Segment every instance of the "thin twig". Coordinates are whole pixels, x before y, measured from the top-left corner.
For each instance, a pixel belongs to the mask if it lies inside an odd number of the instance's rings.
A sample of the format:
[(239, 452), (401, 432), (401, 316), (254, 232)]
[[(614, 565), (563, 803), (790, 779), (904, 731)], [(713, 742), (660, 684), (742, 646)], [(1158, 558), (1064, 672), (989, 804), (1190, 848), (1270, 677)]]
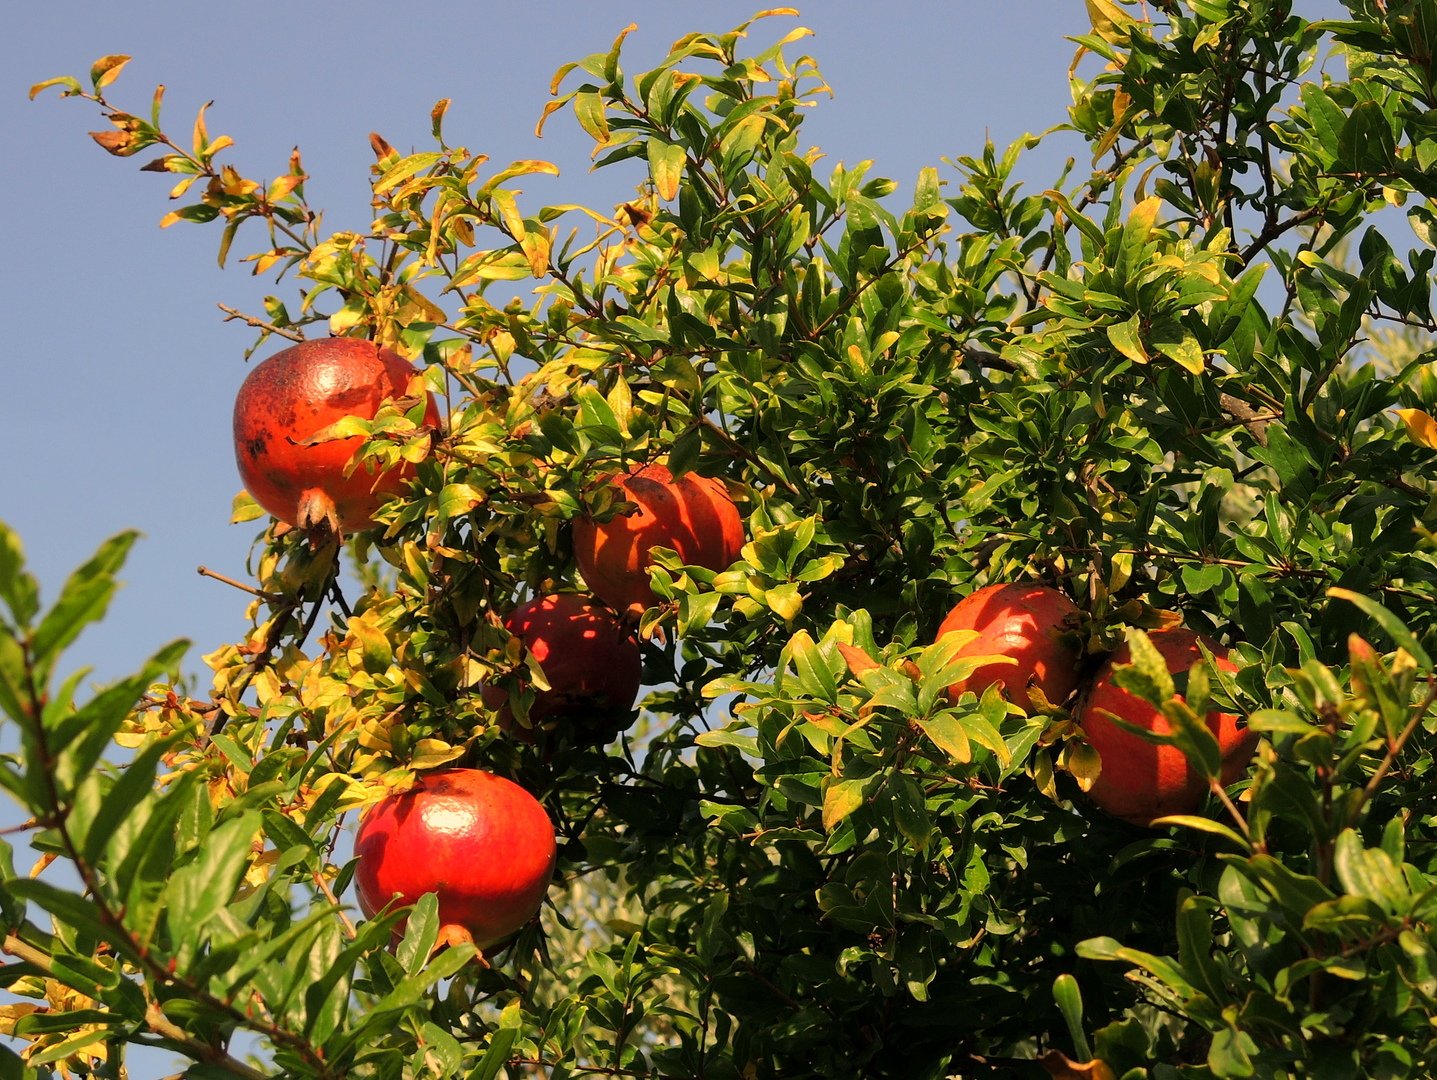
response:
[(225, 322), (239, 320), (252, 327), (264, 330), (272, 334), (297, 342), (303, 342), (307, 340), (301, 332), (281, 327), (274, 324), (244, 313), (233, 307), (220, 303), (216, 305), (226, 314)]
[(286, 598), (281, 595), (264, 591), (212, 570), (206, 566), (199, 565), (196, 572), (202, 576), (214, 579), (263, 600), (267, 603), (274, 604), (282, 603)]

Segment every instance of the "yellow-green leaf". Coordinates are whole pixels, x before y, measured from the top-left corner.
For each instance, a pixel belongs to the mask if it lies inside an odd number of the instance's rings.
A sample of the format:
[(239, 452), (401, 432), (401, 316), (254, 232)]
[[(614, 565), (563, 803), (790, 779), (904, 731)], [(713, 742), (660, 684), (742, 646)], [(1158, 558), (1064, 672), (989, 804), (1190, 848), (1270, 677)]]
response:
[(802, 602), (797, 583), (785, 583), (765, 591), (764, 596), (765, 603), (777, 614), (787, 622), (797, 617), (802, 609)]
[(647, 141), (647, 154), (652, 178), (660, 198), (666, 201), (672, 200), (677, 197), (686, 155), (684, 149), (681, 145), (654, 137)]
[(1093, 30), (1098, 36), (1111, 43), (1120, 45), (1126, 42), (1128, 35), (1128, 30), (1136, 21), (1133, 17), (1125, 12), (1110, 0), (1086, 0), (1086, 6)]
[(92, 83), (97, 90), (102, 88), (114, 81), (131, 58), (130, 55), (114, 54), (102, 57), (93, 64), (90, 73)]
[(824, 793), (823, 808), (823, 823), (825, 830), (831, 831), (863, 804), (864, 798), (863, 791), (865, 780), (839, 780), (829, 783)]
[(575, 113), (582, 129), (595, 140), (596, 149), (607, 144), (609, 137), (609, 129), (603, 100), (598, 92), (582, 92), (575, 95), (574, 102)]
[(242, 489), (234, 497), (232, 503), (231, 524), (241, 523), (257, 519), (264, 516), (265, 512), (247, 491)]
[(1149, 362), (1149, 357), (1143, 346), (1139, 336), (1138, 316), (1134, 316), (1124, 322), (1112, 324), (1107, 327), (1107, 335), (1110, 342), (1119, 353), (1136, 363), (1145, 364)]
[(54, 86), (65, 86), (65, 96), (81, 93), (80, 82), (69, 75), (49, 79), (33, 85), (29, 91), (29, 97), (31, 101), (45, 90)]
[(941, 715), (917, 722), (927, 736), (945, 753), (955, 762), (961, 764), (968, 763), (972, 759), (971, 747), (967, 732), (959, 720), (953, 715)]

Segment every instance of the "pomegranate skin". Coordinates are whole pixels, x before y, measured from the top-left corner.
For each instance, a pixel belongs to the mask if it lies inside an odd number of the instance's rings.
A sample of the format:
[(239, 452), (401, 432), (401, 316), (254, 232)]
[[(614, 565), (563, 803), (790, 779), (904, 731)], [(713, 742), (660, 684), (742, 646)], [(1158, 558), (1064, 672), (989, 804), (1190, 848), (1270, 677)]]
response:
[(593, 593), (620, 613), (638, 615), (656, 601), (648, 580), (649, 550), (657, 545), (674, 549), (685, 564), (721, 571), (737, 560), (744, 542), (743, 521), (725, 486), (718, 480), (687, 472), (676, 482), (666, 466), (656, 463), (642, 466), (614, 479), (623, 500), (635, 503), (638, 509), (601, 523), (588, 518), (575, 519), (573, 530), (574, 553), (585, 581)]
[(537, 692), (529, 716), (532, 728), (519, 727), (508, 710), (506, 696), (500, 690), (485, 690), (486, 702), (500, 710), (500, 725), (522, 738), (533, 739), (533, 728), (545, 726), (560, 729), (578, 744), (604, 743), (629, 724), (642, 679), (641, 654), (633, 633), (612, 611), (585, 594), (560, 593), (534, 598), (514, 610), (505, 620), (506, 629), (521, 639), (542, 668), (551, 689)]
[[(416, 369), (401, 357), (364, 339), (332, 338), (302, 342), (273, 355), (256, 366), (245, 379), (234, 402), (233, 429), (237, 467), (246, 490), (271, 515), (288, 524), (308, 529), (325, 523), (336, 532), (353, 532), (368, 527), (378, 506), (403, 490), (414, 469), (407, 464), (376, 474), (371, 463), (361, 464), (345, 477), (346, 468), (364, 440), (358, 436), (306, 446), (300, 444), (324, 428), (349, 415), (372, 419), (385, 399), (403, 396)], [(433, 394), (428, 395), (424, 423), (437, 427), (440, 418)]]
[(370, 918), (391, 902), (410, 905), (431, 891), (437, 894), (441, 941), (451, 944), (467, 940), (484, 949), (514, 933), (535, 915), (547, 891), (557, 858), (553, 827), (541, 804), (520, 786), (495, 774), (473, 769), (452, 769), (422, 775), (413, 789), (389, 797), (369, 808), (361, 818), (356, 839), (356, 890), (361, 909)]
[(967, 689), (980, 696), (991, 684), (1001, 684), (1004, 697), (1021, 707), (1028, 708), (1027, 685), (1036, 684), (1050, 702), (1061, 705), (1078, 685), (1080, 654), (1060, 637), (1066, 622), (1080, 613), (1078, 607), (1057, 589), (1034, 583), (997, 584), (984, 586), (958, 602), (940, 625), (937, 638), (958, 630), (976, 630), (979, 635), (958, 651), (957, 656), (1001, 655), (1017, 660), (1016, 665), (992, 663), (977, 668), (969, 677), (948, 687), (948, 695), (955, 699)]
[[(1119, 688), (1112, 678), (1114, 666), (1131, 663), (1131, 650), (1125, 643), (1107, 660), (1095, 678), (1078, 711), (1077, 720), (1090, 744), (1100, 753), (1101, 773), (1088, 795), (1103, 811), (1136, 825), (1149, 826), (1154, 819), (1168, 815), (1193, 813), (1200, 805), (1208, 785), (1176, 746), (1151, 744), (1118, 726), (1109, 714), (1141, 728), (1164, 735), (1172, 729), (1165, 716), (1147, 702)], [(1242, 776), (1255, 751), (1258, 734), (1241, 725), (1239, 716), (1212, 709), (1205, 722), (1218, 741), (1222, 759), (1221, 782), (1227, 786)], [(1174, 675), (1185, 673), (1202, 658), (1199, 642), (1209, 649), (1219, 670), (1236, 671), (1224, 648), (1210, 639), (1185, 628), (1151, 632), (1150, 639)]]

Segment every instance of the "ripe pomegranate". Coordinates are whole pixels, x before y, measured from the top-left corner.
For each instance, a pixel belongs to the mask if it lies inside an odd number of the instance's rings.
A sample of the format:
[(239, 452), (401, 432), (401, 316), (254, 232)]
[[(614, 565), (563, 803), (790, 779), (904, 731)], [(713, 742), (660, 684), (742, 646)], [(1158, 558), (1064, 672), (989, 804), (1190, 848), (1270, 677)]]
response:
[(968, 689), (980, 695), (992, 684), (1001, 684), (1004, 697), (1023, 708), (1028, 707), (1027, 687), (1034, 683), (1051, 703), (1061, 704), (1077, 686), (1079, 654), (1062, 636), (1066, 622), (1079, 613), (1075, 604), (1060, 591), (1037, 583), (989, 584), (959, 601), (940, 624), (938, 638), (957, 630), (975, 630), (979, 635), (958, 651), (959, 657), (991, 655), (1011, 657), (1017, 664), (987, 663), (947, 689), (953, 699)]
[[(505, 620), (506, 629), (520, 638), (542, 668), (551, 689), (538, 692), (528, 714), (533, 728), (562, 726), (564, 733), (579, 743), (603, 743), (629, 723), (641, 683), (641, 658), (638, 644), (633, 634), (613, 612), (585, 594), (561, 593), (535, 598), (515, 609)], [(505, 695), (497, 688), (487, 688), (484, 700), (500, 710), (500, 724), (523, 738), (533, 739), (532, 730), (518, 726), (509, 712)]]
[[(1098, 673), (1077, 713), (1077, 720), (1090, 744), (1099, 752), (1102, 771), (1088, 795), (1103, 811), (1143, 827), (1159, 817), (1193, 812), (1200, 804), (1208, 785), (1176, 746), (1152, 744), (1117, 726), (1112, 717), (1156, 733), (1170, 732), (1170, 722), (1154, 706), (1118, 687), (1111, 676), (1114, 666), (1131, 663), (1131, 650), (1125, 643), (1113, 654)], [(1237, 715), (1213, 710), (1206, 715), (1207, 725), (1217, 739), (1222, 758), (1221, 782), (1225, 785), (1235, 782), (1244, 772), (1254, 752), (1258, 734), (1246, 728)], [(1150, 639), (1173, 674), (1184, 674), (1201, 659), (1200, 642), (1212, 652), (1216, 666), (1223, 671), (1237, 670), (1219, 644), (1190, 630), (1180, 628), (1150, 632)]]
[(613, 480), (623, 500), (637, 504), (637, 509), (600, 523), (585, 517), (574, 521), (573, 544), (579, 567), (592, 593), (621, 613), (638, 614), (656, 601), (647, 576), (650, 549), (656, 546), (672, 548), (686, 564), (724, 570), (737, 558), (744, 543), (743, 520), (721, 481), (688, 473), (676, 481), (667, 467), (658, 463), (640, 466)]
[(515, 932), (535, 915), (545, 896), (557, 860), (554, 832), (546, 811), (530, 793), (508, 779), (480, 770), (457, 768), (422, 775), (414, 787), (371, 806), (361, 818), (356, 839), (356, 889), (361, 909), (371, 918), (392, 901), (409, 906), (430, 891), (437, 895), (441, 943), (471, 941), (482, 950)]
[[(379, 505), (402, 490), (413, 469), (406, 465), (377, 474), (368, 462), (344, 475), (363, 439), (359, 436), (303, 446), (313, 434), (349, 415), (372, 419), (385, 399), (403, 396), (415, 369), (400, 356), (363, 339), (329, 338), (302, 342), (269, 357), (252, 370), (241, 387), (235, 402), (233, 424), (236, 458), (242, 482), (255, 501), (280, 521), (308, 530), (326, 526), (338, 534), (366, 529)], [(428, 394), (425, 422), (436, 427), (439, 420), (437, 402)]]

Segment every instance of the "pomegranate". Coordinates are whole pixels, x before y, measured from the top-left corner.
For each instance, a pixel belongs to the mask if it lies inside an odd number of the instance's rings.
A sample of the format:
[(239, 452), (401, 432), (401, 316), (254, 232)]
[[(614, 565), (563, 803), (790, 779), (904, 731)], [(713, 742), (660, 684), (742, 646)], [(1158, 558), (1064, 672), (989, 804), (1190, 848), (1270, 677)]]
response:
[[(403, 396), (416, 370), (400, 356), (363, 339), (333, 338), (302, 342), (269, 357), (252, 370), (241, 387), (235, 402), (233, 424), (236, 458), (242, 482), (255, 501), (279, 520), (306, 530), (327, 527), (339, 535), (367, 528), (378, 505), (402, 491), (413, 470), (407, 464), (377, 474), (369, 462), (345, 473), (363, 440), (361, 436), (303, 445), (315, 433), (349, 415), (372, 419), (384, 400)], [(439, 420), (437, 402), (428, 394), (425, 422), (436, 427)]]
[(623, 500), (637, 504), (637, 509), (600, 523), (585, 517), (574, 521), (573, 540), (575, 555), (584, 579), (594, 594), (621, 613), (638, 614), (656, 601), (647, 576), (650, 548), (661, 546), (674, 549), (685, 564), (701, 566), (716, 571), (725, 569), (738, 557), (744, 542), (742, 519), (726, 488), (719, 480), (688, 473), (676, 481), (667, 467), (656, 463), (638, 467), (613, 480)]
[[(542, 668), (551, 689), (538, 692), (528, 714), (533, 727), (561, 727), (576, 743), (602, 743), (628, 725), (641, 683), (641, 656), (635, 636), (613, 612), (585, 594), (561, 593), (534, 598), (516, 609), (505, 620), (506, 629), (520, 638)], [(495, 688), (485, 690), (485, 701), (500, 710), (500, 725), (532, 740), (532, 730), (518, 726), (510, 715), (505, 694)]]
[(979, 634), (957, 652), (958, 657), (993, 655), (1012, 658), (1017, 664), (988, 663), (978, 668), (968, 677), (947, 688), (952, 699), (969, 689), (980, 696), (991, 684), (1000, 683), (1005, 698), (1021, 707), (1028, 707), (1027, 687), (1034, 684), (1051, 703), (1062, 704), (1077, 686), (1080, 655), (1062, 636), (1066, 626), (1080, 612), (1074, 603), (1060, 591), (1037, 583), (988, 584), (959, 601), (940, 624), (938, 638), (957, 630), (974, 630)]
[(482, 949), (508, 937), (532, 918), (544, 899), (556, 862), (554, 830), (544, 809), (530, 793), (508, 779), (480, 770), (458, 768), (422, 775), (412, 789), (390, 796), (369, 808), (361, 818), (356, 839), (356, 889), (361, 909), (371, 918), (393, 901), (408, 906), (430, 891), (437, 895), (441, 943), (471, 941)]
[[(1167, 718), (1147, 702), (1119, 688), (1111, 677), (1114, 666), (1131, 663), (1131, 650), (1126, 643), (1113, 654), (1098, 673), (1078, 711), (1077, 720), (1090, 744), (1099, 752), (1102, 771), (1088, 795), (1105, 812), (1137, 825), (1148, 826), (1156, 817), (1193, 812), (1200, 804), (1208, 785), (1177, 746), (1152, 744), (1115, 724), (1113, 717), (1155, 733), (1166, 734), (1171, 730)], [(1238, 716), (1214, 710), (1207, 713), (1206, 722), (1218, 742), (1222, 758), (1221, 782), (1225, 785), (1235, 782), (1244, 772), (1256, 748), (1257, 733), (1247, 729)], [(1190, 630), (1179, 628), (1151, 632), (1150, 639), (1174, 675), (1185, 673), (1201, 659), (1200, 642), (1212, 652), (1216, 666), (1223, 671), (1237, 670), (1219, 644)]]

